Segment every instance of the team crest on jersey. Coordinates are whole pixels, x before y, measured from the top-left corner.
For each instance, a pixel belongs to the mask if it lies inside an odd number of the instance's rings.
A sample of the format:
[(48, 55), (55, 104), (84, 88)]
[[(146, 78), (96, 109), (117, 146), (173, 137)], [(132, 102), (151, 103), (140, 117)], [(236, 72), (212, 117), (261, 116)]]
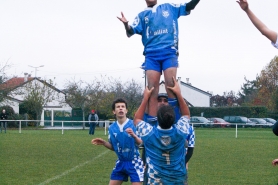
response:
[(162, 136), (161, 139), (161, 143), (166, 146), (170, 144), (171, 142), (171, 137), (167, 136)]
[(143, 19), (145, 19), (145, 24), (148, 24), (149, 20), (147, 16)]
[(162, 15), (166, 18), (169, 16), (169, 12), (167, 11), (162, 11)]
[(139, 17), (137, 15), (136, 18), (134, 20), (133, 25), (136, 26), (139, 24)]

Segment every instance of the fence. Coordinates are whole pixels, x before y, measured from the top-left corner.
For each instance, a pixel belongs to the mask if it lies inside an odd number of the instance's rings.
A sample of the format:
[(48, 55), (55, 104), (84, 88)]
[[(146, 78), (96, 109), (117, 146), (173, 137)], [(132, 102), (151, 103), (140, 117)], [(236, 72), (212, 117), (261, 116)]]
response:
[[(55, 121), (54, 119), (54, 123), (57, 123), (52, 126), (48, 126), (48, 124), (44, 124), (47, 123), (52, 121), (47, 120), (43, 121), (39, 120), (6, 120), (0, 122), (7, 122), (7, 127), (9, 122), (18, 122), (19, 133), (23, 132), (22, 131), (22, 124), (25, 124), (26, 127), (28, 122), (35, 122), (37, 127), (39, 122), (40, 123), (44, 123), (42, 124), (39, 125), (47, 125), (47, 126), (43, 126), (42, 129), (57, 129), (61, 130), (62, 134), (64, 134), (64, 130), (73, 129), (86, 129), (85, 124), (85, 123), (89, 123), (89, 121), (60, 121), (62, 120)], [(237, 138), (238, 132), (238, 128), (272, 128), (273, 124), (260, 124), (250, 125), (239, 123), (235, 123), (230, 125), (229, 127), (235, 128), (235, 138)], [(103, 120), (105, 121), (94, 121), (92, 122), (96, 122), (98, 127), (103, 127), (104, 129), (104, 134), (107, 135), (107, 131), (108, 127), (115, 121)], [(212, 124), (198, 123), (191, 123), (191, 125), (195, 128), (197, 127), (212, 128), (216, 126)], [(1, 126), (2, 128), (2, 123)]]
[[(54, 124), (53, 126), (50, 126), (50, 122), (52, 122), (51, 120), (47, 120), (43, 121), (39, 120), (6, 120), (0, 122), (7, 122), (7, 127), (9, 126), (9, 122), (16, 122), (18, 123), (18, 127), (19, 133), (22, 133), (22, 126), (28, 127), (28, 123), (37, 123), (33, 126), (37, 126), (35, 127), (42, 126), (39, 128), (44, 129), (58, 129), (62, 131), (62, 134), (64, 134), (64, 130), (73, 129), (86, 129), (86, 123), (90, 124), (89, 123), (89, 121), (63, 121), (59, 120), (57, 121), (53, 120)], [(104, 133), (106, 136), (107, 132), (107, 127), (115, 121), (103, 120), (105, 121), (91, 121), (96, 123), (98, 127), (103, 127), (104, 129)]]

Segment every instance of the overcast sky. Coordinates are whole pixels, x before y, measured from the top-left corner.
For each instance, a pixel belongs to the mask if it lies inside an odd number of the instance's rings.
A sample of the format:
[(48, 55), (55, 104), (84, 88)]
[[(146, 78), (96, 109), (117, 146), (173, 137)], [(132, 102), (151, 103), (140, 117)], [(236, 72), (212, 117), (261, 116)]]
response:
[[(144, 60), (142, 43), (140, 35), (135, 35), (130, 38), (126, 37), (123, 24), (116, 17), (123, 11), (127, 19), (132, 22), (136, 15), (146, 7), (145, 0), (115, 0), (111, 1), (77, 0), (0, 0), (0, 63), (10, 62), (13, 66), (6, 72), (10, 75), (23, 76), (25, 72), (30, 73), (35, 77), (35, 67), (45, 65), (37, 69), (37, 76), (47, 79), (54, 78), (58, 88), (63, 88), (66, 81), (74, 79), (88, 81), (105, 75), (126, 81), (132, 78), (144, 85), (143, 72), (140, 67)], [(239, 91), (245, 76), (250, 80), (254, 80), (257, 74), (277, 55), (278, 50), (273, 47), (268, 40), (257, 31), (235, 0), (202, 0), (189, 16), (179, 17), (179, 47), (180, 53), (178, 75), (184, 83), (188, 77), (191, 84), (199, 89), (221, 95), (226, 91)], [(269, 28), (278, 31), (278, 14), (277, 10), (278, 0), (249, 0), (250, 7), (253, 11)], [(190, 2), (188, 1), (174, 0), (170, 1), (158, 0), (159, 3), (169, 2), (176, 3)]]

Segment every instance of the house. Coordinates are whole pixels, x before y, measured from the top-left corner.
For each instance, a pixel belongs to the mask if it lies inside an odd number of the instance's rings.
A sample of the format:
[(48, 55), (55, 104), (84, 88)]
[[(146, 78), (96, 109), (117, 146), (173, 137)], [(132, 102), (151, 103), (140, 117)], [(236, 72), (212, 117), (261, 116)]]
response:
[[(212, 95), (212, 94), (209, 93), (193, 86), (190, 84), (188, 78), (186, 83), (181, 81), (180, 77), (179, 76), (178, 80), (183, 98), (184, 98), (191, 107), (210, 107), (210, 99)], [(159, 93), (166, 93), (165, 87), (165, 83), (163, 80), (160, 84), (159, 91)]]
[(51, 111), (51, 115), (52, 121), (51, 119), (51, 124), (53, 127), (54, 117), (54, 112), (55, 110), (66, 111), (71, 112), (72, 108), (66, 103), (65, 102), (66, 98), (66, 94), (49, 83), (36, 77), (32, 77), (26, 73), (25, 72), (24, 77), (15, 77), (7, 81), (2, 84), (0, 84), (0, 90), (6, 94), (5, 99), (1, 104), (10, 106), (14, 109), (15, 113), (19, 113), (19, 106), (24, 100), (24, 98), (27, 92), (26, 88), (27, 88), (31, 85), (35, 84), (41, 87), (44, 86), (51, 91), (52, 96), (51, 101), (48, 101), (43, 107), (43, 111), (41, 116), (40, 125), (44, 127), (44, 114), (46, 110)]

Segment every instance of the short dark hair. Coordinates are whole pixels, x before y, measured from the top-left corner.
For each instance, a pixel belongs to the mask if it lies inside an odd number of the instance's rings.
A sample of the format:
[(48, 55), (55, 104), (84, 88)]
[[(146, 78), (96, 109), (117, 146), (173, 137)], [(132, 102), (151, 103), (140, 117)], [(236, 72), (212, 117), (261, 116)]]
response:
[(169, 105), (164, 105), (166, 106), (161, 106), (158, 111), (157, 113), (157, 117), (159, 126), (163, 129), (168, 129), (174, 124), (175, 118), (175, 113), (173, 108)]
[(126, 108), (127, 110), (127, 104), (126, 100), (125, 100), (122, 98), (117, 98), (117, 99), (113, 101), (112, 106), (112, 110), (115, 110), (115, 104), (118, 103), (125, 103)]

